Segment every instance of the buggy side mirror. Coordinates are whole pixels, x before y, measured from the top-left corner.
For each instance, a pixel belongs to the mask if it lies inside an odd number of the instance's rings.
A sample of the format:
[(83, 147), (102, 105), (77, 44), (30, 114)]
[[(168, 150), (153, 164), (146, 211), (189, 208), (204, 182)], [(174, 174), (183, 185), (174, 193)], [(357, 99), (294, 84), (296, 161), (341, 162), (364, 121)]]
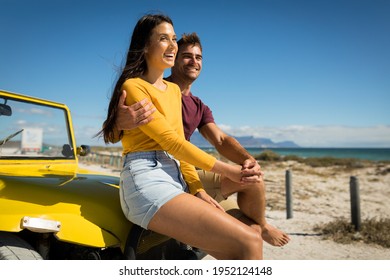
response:
[(63, 147), (62, 151), (61, 151), (63, 156), (67, 158), (69, 158), (73, 156), (73, 148), (68, 144), (64, 144)]
[(4, 104), (0, 104), (0, 116), (11, 116), (12, 114), (12, 110), (10, 106), (5, 104), (7, 101), (6, 100)]

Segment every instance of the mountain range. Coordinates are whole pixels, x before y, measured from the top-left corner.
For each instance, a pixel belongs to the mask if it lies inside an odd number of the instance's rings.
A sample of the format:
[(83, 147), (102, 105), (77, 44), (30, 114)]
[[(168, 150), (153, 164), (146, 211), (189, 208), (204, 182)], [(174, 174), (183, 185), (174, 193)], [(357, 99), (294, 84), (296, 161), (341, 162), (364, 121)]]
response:
[[(290, 148), (301, 147), (292, 141), (275, 142), (268, 138), (259, 138), (251, 136), (235, 136), (231, 135), (244, 147), (249, 148)], [(204, 148), (212, 147), (212, 145), (206, 140), (203, 137), (197, 130), (191, 137), (191, 143), (199, 147)]]

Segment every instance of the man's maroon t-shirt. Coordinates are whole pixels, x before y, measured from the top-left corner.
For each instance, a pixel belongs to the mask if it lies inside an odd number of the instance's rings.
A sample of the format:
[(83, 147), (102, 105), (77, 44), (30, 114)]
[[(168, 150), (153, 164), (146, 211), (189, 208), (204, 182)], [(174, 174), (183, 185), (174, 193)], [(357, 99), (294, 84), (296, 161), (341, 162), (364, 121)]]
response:
[(215, 122), (213, 117), (212, 112), (209, 107), (202, 102), (197, 96), (193, 96), (191, 92), (188, 96), (182, 95), (182, 111), (184, 131), (186, 140), (190, 141), (191, 136), (197, 128), (199, 129), (204, 125), (208, 123), (213, 123)]

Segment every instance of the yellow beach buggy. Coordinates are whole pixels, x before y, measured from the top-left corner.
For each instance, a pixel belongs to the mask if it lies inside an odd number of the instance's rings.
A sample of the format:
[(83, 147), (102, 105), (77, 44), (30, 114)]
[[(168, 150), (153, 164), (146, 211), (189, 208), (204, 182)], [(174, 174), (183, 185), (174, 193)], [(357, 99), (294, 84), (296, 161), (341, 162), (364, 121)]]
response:
[(78, 157), (88, 154), (89, 146), (76, 146), (70, 111), (66, 105), (46, 100), (0, 90), (0, 259), (197, 259), (199, 255), (171, 239), (153, 232), (144, 230), (128, 221), (122, 213), (119, 198), (119, 177), (90, 172), (79, 168)]

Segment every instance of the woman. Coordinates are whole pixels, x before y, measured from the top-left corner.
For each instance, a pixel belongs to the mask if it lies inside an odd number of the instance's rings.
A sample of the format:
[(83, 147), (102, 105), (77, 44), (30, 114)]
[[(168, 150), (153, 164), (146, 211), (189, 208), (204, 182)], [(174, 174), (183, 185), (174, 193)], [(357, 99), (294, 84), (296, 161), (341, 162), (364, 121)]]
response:
[[(163, 80), (164, 70), (173, 66), (177, 50), (176, 37), (171, 19), (163, 15), (146, 15), (139, 20), (134, 29), (125, 67), (116, 84), (109, 106), (108, 115), (101, 132), (106, 143), (122, 141), (124, 160), (124, 167), (121, 174), (120, 186), (121, 204), (126, 217), (132, 222), (146, 228), (171, 237), (182, 242), (201, 249), (218, 259), (262, 259), (262, 240), (259, 232), (231, 217), (219, 209), (217, 204), (203, 189), (194, 166), (225, 175), (234, 181), (240, 182), (243, 175), (240, 166), (233, 166), (217, 160), (185, 140), (182, 123), (180, 90), (177, 85)], [(153, 114), (153, 119), (150, 123), (131, 130), (118, 133), (115, 127), (116, 109), (122, 90), (127, 90), (126, 104), (130, 105), (145, 99), (151, 101), (157, 110)]]

